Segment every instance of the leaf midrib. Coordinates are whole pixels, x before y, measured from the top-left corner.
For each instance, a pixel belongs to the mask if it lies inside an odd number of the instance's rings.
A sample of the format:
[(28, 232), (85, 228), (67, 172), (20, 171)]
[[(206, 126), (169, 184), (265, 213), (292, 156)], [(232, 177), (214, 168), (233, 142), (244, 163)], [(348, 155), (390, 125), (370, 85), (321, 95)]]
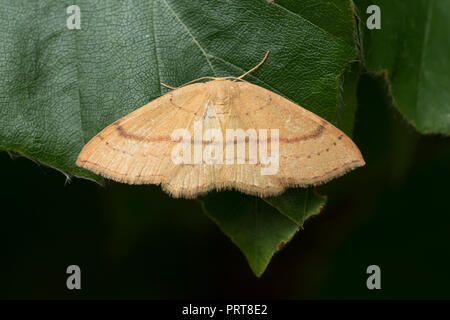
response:
[[(199, 48), (202, 52), (205, 57), (206, 60), (215, 76), (217, 77), (217, 74), (211, 62), (208, 57), (208, 53), (206, 51), (201, 45), (200, 43), (191, 32), (187, 26), (180, 18), (178, 15), (166, 0), (162, 0), (166, 5), (175, 17), (185, 29), (193, 41)], [(155, 1), (157, 0), (153, 0), (153, 2)]]

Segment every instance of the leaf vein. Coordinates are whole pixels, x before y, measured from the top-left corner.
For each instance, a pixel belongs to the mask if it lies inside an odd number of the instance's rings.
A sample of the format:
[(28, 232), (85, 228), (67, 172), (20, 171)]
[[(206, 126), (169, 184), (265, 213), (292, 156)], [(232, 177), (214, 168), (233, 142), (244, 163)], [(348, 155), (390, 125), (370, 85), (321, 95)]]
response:
[[(73, 32), (74, 36), (74, 52), (76, 63), (75, 61), (76, 73), (77, 85), (78, 109), (78, 113), (79, 117), (81, 134), (81, 138), (83, 145), (86, 144), (85, 134), (81, 106), (81, 99), (80, 78), (80, 74), (81, 76), (80, 69), (79, 53), (78, 44), (77, 33), (77, 29), (73, 29), (75, 30), (70, 30)], [(74, 0), (71, 4), (76, 5), (75, 1)]]
[(153, 36), (154, 53), (155, 57), (155, 62), (157, 71), (158, 81), (157, 86), (159, 89), (160, 96), (162, 93), (162, 89), (160, 84), (161, 82), (161, 72), (159, 66), (159, 62), (157, 50), (156, 31), (155, 25), (155, 21), (154, 17), (155, 7), (154, 9), (155, 0), (153, 0), (151, 6), (151, 13)]
[(175, 17), (180, 23), (184, 28), (193, 41), (198, 47), (201, 51), (210, 67), (210, 68), (215, 76), (217, 76), (217, 74), (209, 58), (208, 59), (208, 54), (204, 48), (203, 48), (199, 42), (191, 32), (187, 26), (181, 19), (167, 1), (168, 0), (162, 0), (166, 5)]

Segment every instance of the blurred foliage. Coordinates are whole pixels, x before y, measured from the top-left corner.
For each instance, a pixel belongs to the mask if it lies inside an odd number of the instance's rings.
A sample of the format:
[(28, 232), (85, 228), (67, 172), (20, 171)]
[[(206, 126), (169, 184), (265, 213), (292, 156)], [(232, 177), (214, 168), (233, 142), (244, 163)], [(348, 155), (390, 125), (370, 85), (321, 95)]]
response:
[[(361, 29), (364, 63), (368, 70), (374, 72), (383, 72), (390, 87), (396, 106), (407, 119), (422, 133), (437, 133), (450, 134), (450, 61), (449, 57), (450, 47), (450, 1), (410, 0), (406, 1), (378, 0), (354, 0), (358, 7), (363, 24)], [(365, 12), (369, 5), (378, 5), (381, 13), (381, 30), (369, 30), (364, 26), (369, 15)]]

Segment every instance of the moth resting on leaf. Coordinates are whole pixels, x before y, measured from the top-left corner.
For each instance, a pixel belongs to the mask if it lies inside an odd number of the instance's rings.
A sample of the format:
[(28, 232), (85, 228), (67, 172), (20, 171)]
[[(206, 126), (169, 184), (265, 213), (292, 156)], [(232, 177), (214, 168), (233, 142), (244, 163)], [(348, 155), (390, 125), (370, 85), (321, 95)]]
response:
[[(268, 56), (268, 52), (264, 58), (256, 67), (238, 77), (213, 78), (206, 77), (195, 80), (212, 79), (208, 82), (190, 83), (174, 89), (109, 125), (90, 140), (83, 148), (78, 157), (76, 164), (112, 180), (133, 184), (158, 184), (174, 197), (193, 198), (210, 190), (235, 189), (245, 193), (265, 197), (279, 194), (290, 187), (304, 187), (323, 183), (365, 164), (359, 149), (348, 136), (324, 119), (277, 94), (261, 87), (244, 81), (243, 77), (260, 66)], [(244, 138), (239, 138), (236, 133), (244, 133)]]

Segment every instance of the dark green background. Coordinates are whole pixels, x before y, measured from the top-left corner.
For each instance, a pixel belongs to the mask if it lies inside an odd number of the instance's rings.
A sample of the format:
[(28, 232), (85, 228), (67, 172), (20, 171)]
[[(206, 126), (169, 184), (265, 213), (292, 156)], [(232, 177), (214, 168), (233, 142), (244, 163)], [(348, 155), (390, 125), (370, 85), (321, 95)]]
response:
[[(304, 227), (275, 257), (260, 280), (254, 276), (241, 252), (223, 235), (212, 221), (203, 214), (197, 200), (172, 200), (156, 186), (130, 186), (109, 182), (103, 187), (89, 181), (75, 178), (68, 184), (63, 174), (20, 157), (12, 160), (5, 152), (0, 153), (2, 216), (0, 238), (2, 258), (0, 266), (0, 298), (300, 298), (450, 298), (450, 261), (448, 248), (450, 236), (449, 187), (450, 140), (441, 136), (421, 136), (407, 123), (386, 98), (386, 91), (378, 80), (367, 75), (362, 77), (358, 89), (359, 108), (356, 117), (354, 139), (365, 157), (367, 165), (320, 188), (321, 193), (329, 193), (329, 200), (323, 212), (307, 221)], [(82, 268), (82, 291), (66, 290), (66, 266), (76, 264)], [(382, 290), (366, 290), (366, 267), (372, 264), (380, 265)]]

